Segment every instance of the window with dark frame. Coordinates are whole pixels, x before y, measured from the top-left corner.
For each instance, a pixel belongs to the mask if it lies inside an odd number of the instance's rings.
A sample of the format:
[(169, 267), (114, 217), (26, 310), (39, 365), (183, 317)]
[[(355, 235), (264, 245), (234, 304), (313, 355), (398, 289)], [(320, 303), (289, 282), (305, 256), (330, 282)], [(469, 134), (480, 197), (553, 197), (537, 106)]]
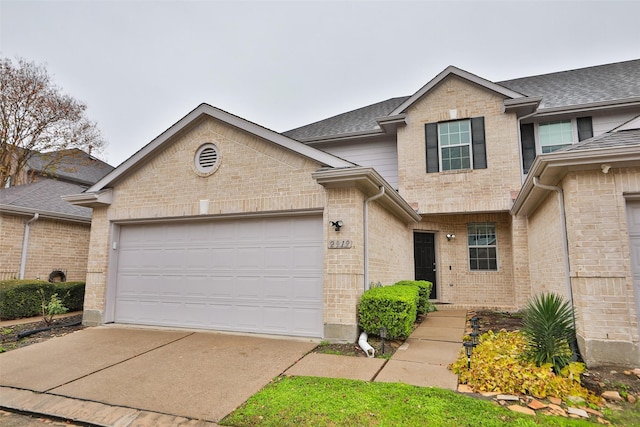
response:
[(468, 237), (469, 265), (470, 271), (498, 271), (497, 252), (497, 243), (496, 226), (492, 223), (476, 223), (467, 225)]

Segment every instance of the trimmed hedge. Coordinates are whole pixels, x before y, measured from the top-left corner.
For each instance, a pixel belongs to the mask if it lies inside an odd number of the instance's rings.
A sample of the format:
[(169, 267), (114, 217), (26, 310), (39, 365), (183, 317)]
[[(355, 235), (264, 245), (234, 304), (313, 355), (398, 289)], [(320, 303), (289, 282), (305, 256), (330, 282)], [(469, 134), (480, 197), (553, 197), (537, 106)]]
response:
[(45, 296), (48, 300), (52, 294), (57, 293), (63, 304), (70, 311), (79, 311), (83, 309), (85, 286), (85, 282), (68, 282), (50, 283), (45, 281), (33, 280), (8, 280), (6, 281), (0, 281), (0, 320), (8, 320), (20, 318), (39, 316), (42, 314), (41, 307), (41, 300), (37, 292), (38, 289), (44, 289)]
[(418, 314), (425, 314), (434, 311), (436, 311), (436, 307), (429, 300), (433, 284), (427, 281), (417, 281), (403, 280), (405, 281), (400, 281), (394, 284), (394, 286), (413, 286), (419, 288), (419, 295), (417, 310)]
[(413, 324), (416, 320), (419, 288), (415, 286), (385, 286), (369, 289), (363, 294), (358, 305), (359, 327), (368, 334), (379, 335), (380, 328), (384, 326), (387, 330), (387, 338), (392, 339), (405, 339), (412, 331)]

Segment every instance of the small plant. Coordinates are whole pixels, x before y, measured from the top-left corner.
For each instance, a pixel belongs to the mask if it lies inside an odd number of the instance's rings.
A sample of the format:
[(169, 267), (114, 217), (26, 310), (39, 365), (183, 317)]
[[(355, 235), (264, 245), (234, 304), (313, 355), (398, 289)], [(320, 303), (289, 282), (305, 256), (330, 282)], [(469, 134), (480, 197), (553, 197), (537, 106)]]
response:
[(560, 296), (552, 293), (538, 295), (529, 300), (523, 319), (524, 326), (523, 330), (528, 346), (525, 357), (539, 366), (550, 364), (556, 373), (560, 373), (563, 368), (569, 364), (572, 355), (570, 346), (575, 343), (575, 331), (573, 327), (573, 311), (571, 305)]
[(43, 320), (47, 326), (50, 326), (52, 322), (55, 315), (64, 314), (69, 310), (62, 304), (62, 300), (59, 298), (57, 293), (52, 294), (48, 301), (45, 294), (44, 289), (38, 289), (38, 295), (40, 296), (41, 302), (42, 314)]

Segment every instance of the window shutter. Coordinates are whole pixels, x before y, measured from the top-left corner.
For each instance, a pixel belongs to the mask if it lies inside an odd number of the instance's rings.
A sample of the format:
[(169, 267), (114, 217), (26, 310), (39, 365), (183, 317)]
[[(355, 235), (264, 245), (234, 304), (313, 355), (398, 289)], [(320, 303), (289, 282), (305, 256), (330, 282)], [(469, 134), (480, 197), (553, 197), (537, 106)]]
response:
[(429, 123), (425, 125), (426, 149), (426, 153), (427, 173), (439, 172), (439, 164), (438, 141), (438, 127), (437, 123)]
[(581, 141), (593, 137), (592, 117), (581, 117), (583, 118), (577, 118), (578, 141)]
[(536, 156), (535, 140), (534, 133), (534, 126), (531, 122), (530, 124), (520, 124), (520, 133), (522, 153), (523, 170), (524, 174), (527, 174)]
[(483, 117), (471, 118), (472, 143), (473, 155), (473, 169), (483, 169), (487, 168), (486, 151), (484, 121)]

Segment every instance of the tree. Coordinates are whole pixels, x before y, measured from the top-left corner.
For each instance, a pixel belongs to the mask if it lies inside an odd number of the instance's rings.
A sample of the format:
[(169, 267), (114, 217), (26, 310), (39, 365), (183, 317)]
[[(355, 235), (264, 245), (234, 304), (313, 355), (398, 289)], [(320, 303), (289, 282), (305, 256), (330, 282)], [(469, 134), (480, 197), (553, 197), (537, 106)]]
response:
[(36, 155), (40, 157), (40, 162), (44, 159), (44, 167), (40, 171), (55, 175), (55, 170), (63, 158), (55, 153), (64, 150), (75, 153), (79, 149), (94, 155), (100, 154), (107, 145), (96, 125), (85, 116), (86, 105), (61, 91), (52, 81), (45, 67), (19, 58), (15, 61), (0, 57), (0, 188), (4, 188), (9, 181), (15, 184), (23, 174), (30, 159)]

